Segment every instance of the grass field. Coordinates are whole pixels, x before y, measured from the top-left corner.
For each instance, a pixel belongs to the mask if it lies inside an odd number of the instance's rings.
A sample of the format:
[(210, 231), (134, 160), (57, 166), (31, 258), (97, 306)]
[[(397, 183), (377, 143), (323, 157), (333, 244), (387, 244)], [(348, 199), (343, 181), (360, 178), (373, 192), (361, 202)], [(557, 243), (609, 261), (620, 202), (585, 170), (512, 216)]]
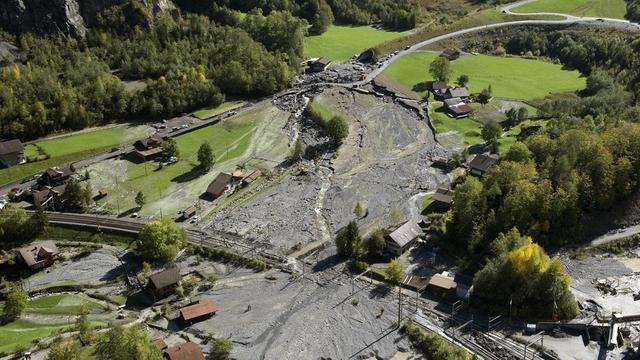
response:
[(101, 312), (107, 310), (106, 307), (86, 296), (73, 294), (58, 294), (39, 297), (29, 301), (26, 310), (27, 313), (55, 315), (78, 315), (83, 305), (88, 312)]
[[(482, 55), (463, 57), (452, 63), (452, 80), (464, 73), (470, 77), (469, 88), (472, 93), (477, 93), (491, 84), (494, 96), (504, 98), (528, 100), (540, 98), (551, 93), (568, 92), (584, 88), (585, 80), (578, 71), (571, 71), (563, 70), (562, 66), (547, 62), (514, 57), (502, 57)], [(392, 85), (405, 89), (414, 91), (424, 96), (427, 92), (425, 82), (434, 80), (428, 72), (429, 65), (439, 54), (432, 52), (418, 52), (406, 56), (398, 60), (383, 72), (383, 79)]]
[(504, 155), (511, 147), (517, 141), (517, 137), (520, 133), (523, 127), (535, 125), (539, 125), (545, 128), (549, 120), (526, 120), (521, 123), (505, 132), (502, 137), (498, 140), (499, 146), (499, 154)]
[(344, 62), (356, 54), (386, 41), (400, 37), (404, 33), (379, 30), (368, 26), (361, 26), (355, 27), (334, 25), (321, 35), (306, 37), (304, 41), (304, 55), (309, 58), (322, 57), (327, 57), (333, 61), (338, 62)]
[[(43, 340), (59, 332), (71, 331), (74, 325), (64, 324), (38, 324), (23, 320), (18, 320), (4, 325), (0, 326), (0, 353), (10, 353), (14, 351), (19, 347), (31, 347), (33, 340)], [(91, 323), (94, 327), (106, 325), (105, 322), (92, 321)]]
[[(454, 132), (459, 134), (463, 143), (468, 146), (484, 142), (481, 136), (481, 130), (483, 125), (479, 122), (470, 118), (453, 119), (446, 115), (444, 108), (440, 102), (434, 102), (432, 105), (434, 110), (430, 114), (432, 123), (436, 130), (436, 134), (440, 134), (448, 132)], [(479, 104), (472, 104), (473, 107), (477, 108)]]
[(245, 104), (245, 102), (241, 100), (235, 101), (228, 101), (221, 104), (217, 107), (213, 108), (205, 108), (194, 112), (193, 115), (195, 117), (202, 120), (207, 119), (224, 112), (232, 109), (237, 108)]
[(547, 12), (560, 13), (578, 16), (598, 17), (602, 17), (623, 19), (626, 13), (626, 7), (625, 0), (539, 0), (511, 9), (516, 13), (524, 13)]
[(26, 156), (31, 157), (37, 156), (42, 153), (37, 149), (39, 148), (51, 157), (49, 159), (23, 164), (0, 170), (0, 185), (10, 183), (43, 171), (50, 167), (64, 165), (101, 153), (119, 145), (141, 139), (150, 134), (147, 127), (132, 127), (124, 125), (81, 133), (49, 140), (44, 140), (25, 147)]
[[(114, 205), (117, 201), (119, 210), (123, 212), (135, 206), (133, 200), (138, 191), (142, 191), (145, 195), (148, 204), (162, 199), (178, 190), (188, 187), (188, 182), (203, 177), (193, 169), (198, 165), (197, 152), (200, 146), (205, 142), (209, 143), (213, 150), (217, 164), (236, 158), (244, 154), (250, 144), (257, 124), (261, 119), (261, 107), (243, 113), (235, 117), (229, 118), (222, 122), (175, 137), (180, 153), (178, 162), (159, 169), (156, 163), (152, 162), (137, 164), (126, 161), (123, 170), (124, 174), (116, 174), (108, 175), (118, 177), (114, 182), (118, 185), (109, 190), (109, 196), (102, 201), (107, 201)], [(150, 207), (143, 207), (142, 212), (150, 211)], [(204, 191), (206, 186), (199, 191)]]

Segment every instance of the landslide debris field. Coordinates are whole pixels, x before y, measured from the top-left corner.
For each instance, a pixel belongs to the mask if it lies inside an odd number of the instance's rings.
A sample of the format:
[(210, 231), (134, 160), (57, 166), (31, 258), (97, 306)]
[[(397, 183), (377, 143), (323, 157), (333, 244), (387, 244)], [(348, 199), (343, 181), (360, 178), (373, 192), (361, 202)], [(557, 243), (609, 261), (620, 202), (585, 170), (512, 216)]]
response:
[[(374, 224), (383, 227), (389, 225), (389, 213), (395, 209), (400, 210), (408, 221), (409, 215), (419, 213), (409, 201), (412, 196), (423, 190), (433, 190), (442, 182), (448, 181), (447, 176), (438, 170), (429, 167), (429, 159), (432, 154), (446, 152), (435, 142), (433, 134), (424, 118), (416, 109), (401, 105), (391, 97), (365, 94), (343, 88), (331, 88), (312, 99), (334, 114), (342, 115), (350, 124), (349, 136), (336, 154), (325, 156), (326, 161), (306, 162), (290, 176), (232, 211), (221, 211), (214, 214), (209, 224), (216, 229), (236, 232), (285, 251), (316, 241), (322, 243), (330, 240), (335, 232), (354, 218), (353, 209), (358, 201), (367, 209), (368, 215), (360, 221), (360, 226), (366, 228)], [(311, 146), (326, 141), (321, 132), (312, 126), (309, 119), (302, 116), (298, 120), (301, 129), (301, 139)]]

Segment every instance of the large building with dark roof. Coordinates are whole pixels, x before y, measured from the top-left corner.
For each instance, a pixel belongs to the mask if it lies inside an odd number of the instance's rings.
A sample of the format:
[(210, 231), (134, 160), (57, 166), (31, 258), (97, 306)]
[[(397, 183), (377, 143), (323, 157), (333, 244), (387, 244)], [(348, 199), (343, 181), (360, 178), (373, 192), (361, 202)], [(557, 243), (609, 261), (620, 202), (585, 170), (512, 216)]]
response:
[(24, 247), (15, 250), (17, 260), (27, 266), (32, 270), (38, 270), (52, 265), (59, 256), (59, 252), (57, 247), (53, 241), (44, 241), (42, 242), (34, 243)]
[(174, 267), (156, 273), (149, 276), (149, 281), (147, 287), (153, 294), (156, 299), (163, 298), (174, 292), (180, 283), (181, 277), (178, 269)]
[(417, 223), (410, 221), (401, 226), (387, 236), (387, 250), (391, 253), (397, 256), (401, 255), (416, 242), (419, 237), (423, 235), (423, 231)]
[(6, 167), (8, 167), (23, 163), (25, 162), (24, 146), (19, 139), (14, 139), (8, 141), (0, 142), (0, 163)]

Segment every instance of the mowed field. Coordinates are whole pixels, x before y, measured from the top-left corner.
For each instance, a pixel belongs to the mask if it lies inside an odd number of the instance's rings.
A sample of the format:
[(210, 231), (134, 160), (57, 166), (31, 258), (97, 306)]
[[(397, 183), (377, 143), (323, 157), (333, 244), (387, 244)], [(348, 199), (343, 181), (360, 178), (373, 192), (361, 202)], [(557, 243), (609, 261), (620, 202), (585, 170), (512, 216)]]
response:
[(87, 312), (99, 312), (106, 311), (107, 307), (94, 300), (84, 295), (70, 294), (56, 294), (39, 297), (29, 301), (25, 311), (28, 313), (41, 314), (74, 315), (78, 315), (83, 307)]
[(25, 147), (25, 156), (30, 157), (35, 157), (43, 155), (39, 148), (51, 157), (47, 159), (23, 164), (0, 170), (0, 185), (13, 182), (45, 170), (50, 167), (64, 165), (101, 153), (119, 145), (141, 139), (151, 134), (151, 129), (146, 126), (135, 126), (121, 125), (97, 130), (82, 132), (77, 134), (36, 142)]
[(202, 120), (210, 118), (214, 116), (241, 106), (245, 104), (245, 102), (240, 100), (234, 101), (227, 101), (223, 103), (216, 107), (210, 108), (205, 108), (194, 112), (193, 115), (195, 117)]
[[(586, 81), (578, 71), (564, 70), (561, 65), (546, 62), (515, 57), (502, 57), (482, 55), (462, 57), (452, 63), (452, 83), (460, 74), (467, 74), (471, 80), (468, 85), (471, 93), (477, 93), (491, 85), (495, 97), (526, 100), (541, 98), (549, 94), (575, 91), (585, 87)], [(429, 65), (439, 54), (432, 52), (416, 52), (399, 59), (383, 72), (382, 79), (392, 85), (399, 88), (412, 91), (424, 96), (427, 92), (425, 83), (433, 80), (428, 71)]]
[(368, 26), (361, 26), (355, 27), (334, 25), (330, 27), (328, 31), (320, 35), (305, 37), (304, 44), (304, 54), (306, 58), (327, 57), (335, 62), (343, 62), (349, 59), (354, 55), (382, 43), (402, 36), (403, 32), (395, 32), (379, 30)]
[[(44, 340), (49, 337), (61, 332), (72, 331), (74, 327), (73, 323), (69, 324), (61, 324), (53, 323), (41, 324), (32, 322), (25, 320), (17, 320), (1, 326), (0, 327), (0, 353), (10, 353), (14, 351), (19, 347), (31, 347), (33, 340)], [(107, 324), (101, 321), (90, 321), (93, 327), (101, 327)]]
[(515, 13), (549, 12), (567, 14), (578, 16), (599, 17), (616, 18), (623, 19), (626, 13), (626, 7), (625, 0), (539, 0), (511, 9)]

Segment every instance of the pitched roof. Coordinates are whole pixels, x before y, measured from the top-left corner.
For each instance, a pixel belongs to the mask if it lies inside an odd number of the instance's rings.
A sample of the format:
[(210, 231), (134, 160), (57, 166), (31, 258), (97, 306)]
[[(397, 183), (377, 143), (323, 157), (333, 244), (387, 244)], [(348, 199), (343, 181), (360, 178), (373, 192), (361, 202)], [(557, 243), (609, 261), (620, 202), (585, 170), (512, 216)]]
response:
[(452, 190), (444, 188), (438, 188), (434, 194), (432, 195), (432, 199), (435, 201), (443, 203), (450, 204), (453, 200), (453, 196), (454, 192)]
[(441, 274), (437, 274), (433, 276), (429, 282), (429, 286), (433, 286), (446, 290), (456, 289), (457, 285), (453, 278)]
[(73, 172), (70, 167), (62, 167), (64, 168), (56, 167), (51, 167), (53, 168), (49, 168), (43, 173), (45, 174), (50, 178), (67, 177), (73, 174)]
[(447, 94), (451, 96), (452, 97), (461, 97), (459, 98), (465, 97), (469, 97), (470, 95), (468, 89), (465, 87), (453, 87), (455, 88), (451, 88), (447, 89)]
[(152, 285), (157, 289), (161, 289), (178, 283), (181, 279), (180, 274), (177, 268), (173, 267), (156, 273), (149, 276), (149, 280)]
[(475, 111), (475, 109), (469, 105), (465, 103), (461, 103), (453, 106), (449, 106), (448, 109), (450, 111), (456, 115), (460, 115), (469, 114)]
[(167, 358), (171, 360), (205, 360), (205, 358), (201, 348), (199, 345), (190, 341), (176, 346), (166, 348), (164, 351)]
[(5, 155), (13, 153), (19, 153), (24, 151), (24, 146), (19, 139), (11, 139), (13, 140), (3, 141), (5, 142), (0, 142), (0, 155)]
[(217, 312), (217, 306), (213, 301), (209, 300), (205, 300), (185, 307), (180, 310), (180, 317), (185, 321), (187, 321)]
[(24, 262), (28, 266), (32, 266), (34, 265), (48, 256), (52, 256), (59, 253), (57, 247), (53, 241), (44, 241), (42, 242), (34, 243), (24, 247), (16, 249), (16, 251), (20, 256)]
[(232, 175), (227, 173), (219, 173), (213, 181), (209, 185), (207, 189), (207, 193), (208, 193), (218, 196), (223, 193), (226, 189), (227, 185), (232, 181)]
[(316, 61), (315, 64), (319, 64), (325, 66), (329, 65), (331, 62), (332, 61), (328, 58), (326, 57), (322, 57)]
[(257, 170), (254, 170), (251, 174), (244, 178), (243, 181), (244, 182), (249, 184), (254, 181), (262, 175), (261, 171)]
[(461, 98), (457, 97), (451, 97), (453, 98), (445, 99), (444, 102), (447, 107), (450, 107), (458, 105), (464, 103)]
[(478, 170), (482, 172), (486, 171), (499, 160), (497, 157), (490, 155), (482, 154), (478, 154), (473, 158), (469, 164), (469, 168)]
[(431, 85), (433, 90), (444, 90), (450, 88), (445, 81), (433, 81)]
[(419, 225), (415, 223), (410, 221), (401, 226), (390, 234), (389, 236), (395, 243), (401, 247), (403, 247), (410, 242), (418, 237), (423, 234), (422, 230)]
[(234, 178), (239, 178), (239, 179), (243, 178), (243, 172), (241, 170), (237, 170), (233, 172), (232, 171), (231, 176)]

